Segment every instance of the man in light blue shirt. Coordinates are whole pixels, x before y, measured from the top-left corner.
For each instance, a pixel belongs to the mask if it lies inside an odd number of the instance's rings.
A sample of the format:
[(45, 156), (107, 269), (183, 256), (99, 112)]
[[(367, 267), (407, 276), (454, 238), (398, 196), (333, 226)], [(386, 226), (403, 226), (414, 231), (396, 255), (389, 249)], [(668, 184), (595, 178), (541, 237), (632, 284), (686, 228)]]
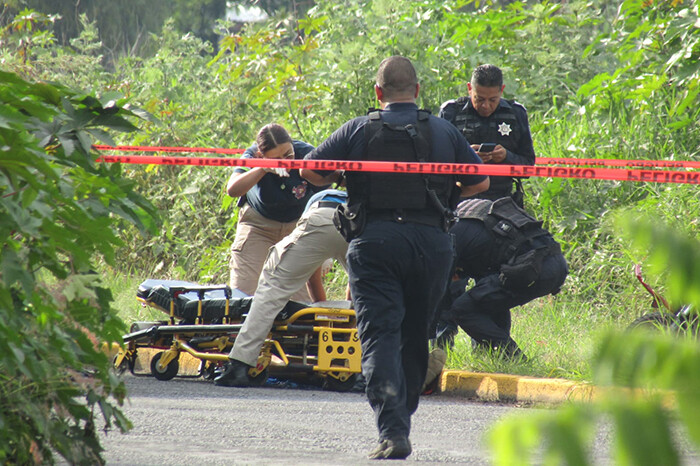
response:
[(275, 318), (294, 293), (304, 286), (314, 272), (329, 258), (335, 259), (345, 268), (348, 244), (333, 225), (333, 215), (337, 207), (347, 201), (347, 192), (329, 189), (320, 192), (310, 198), (306, 209), (299, 220), (294, 231), (271, 249), (262, 271), (249, 313), (229, 355), (229, 360), (223, 373), (215, 378), (215, 385), (242, 387), (249, 386), (248, 370), (255, 366), (265, 340), (273, 325)]

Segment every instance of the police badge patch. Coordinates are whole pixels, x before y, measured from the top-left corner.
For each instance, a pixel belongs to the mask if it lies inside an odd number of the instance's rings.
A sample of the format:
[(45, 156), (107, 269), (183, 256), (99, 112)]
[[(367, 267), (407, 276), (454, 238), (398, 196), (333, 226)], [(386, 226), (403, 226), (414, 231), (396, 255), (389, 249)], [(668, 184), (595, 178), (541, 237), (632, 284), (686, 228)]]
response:
[(300, 199), (304, 197), (306, 195), (307, 189), (307, 183), (306, 181), (302, 181), (302, 183), (292, 188), (293, 194), (294, 194), (296, 199)]
[(503, 136), (507, 136), (510, 134), (512, 130), (510, 125), (504, 122), (498, 126), (498, 132)]

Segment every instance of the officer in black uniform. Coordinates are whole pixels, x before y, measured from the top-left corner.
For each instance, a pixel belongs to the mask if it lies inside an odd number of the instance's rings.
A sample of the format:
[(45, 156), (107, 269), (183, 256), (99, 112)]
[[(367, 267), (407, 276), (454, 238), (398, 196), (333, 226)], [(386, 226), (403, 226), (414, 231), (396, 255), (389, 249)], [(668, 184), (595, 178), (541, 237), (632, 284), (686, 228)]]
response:
[[(449, 276), (453, 250), (445, 220), (460, 194), (456, 181), (461, 183), (461, 195), (471, 195), (488, 188), (488, 178), (484, 176), (464, 176), (347, 172), (348, 207), (338, 211), (337, 226), (350, 242), (347, 256), (349, 283), (358, 321), (358, 329), (362, 347), (362, 368), (366, 383), (366, 394), (375, 414), (379, 432), (379, 444), (368, 456), (373, 459), (403, 459), (412, 452), (409, 438), (411, 414), (416, 410), (427, 368), (429, 331), (436, 306)], [(382, 109), (348, 121), (305, 158), (331, 160), (370, 160), (454, 163), (480, 163), (479, 159), (453, 125), (418, 108), (415, 102), (420, 90), (413, 64), (405, 57), (393, 56), (381, 62), (376, 78), (375, 93)], [(314, 184), (337, 182), (341, 174), (337, 172), (302, 170), (302, 175)]]
[[(535, 155), (526, 110), (520, 103), (502, 98), (504, 88), (502, 72), (497, 66), (486, 64), (475, 68), (468, 86), (469, 96), (445, 102), (441, 107), (438, 115), (454, 124), (460, 130), (484, 163), (498, 163), (516, 165), (535, 165)], [(475, 197), (492, 200), (512, 195), (519, 206), (523, 207), (523, 195), (521, 179), (501, 176), (491, 176), (489, 189)], [(495, 149), (488, 151), (479, 151), (481, 144), (496, 143)]]
[(442, 348), (451, 347), (459, 327), (469, 334), (477, 345), (498, 350), (506, 357), (526, 358), (510, 335), (511, 323), (511, 308), (524, 304), (539, 297), (557, 293), (563, 284), (568, 272), (567, 264), (559, 245), (537, 220), (516, 205), (511, 196), (495, 200), (468, 199), (461, 202), (457, 209), (459, 220), (449, 231), (455, 237), (456, 251), (455, 270), (460, 278), (470, 278), (475, 280), (475, 285), (456, 299), (439, 315), (437, 345)]

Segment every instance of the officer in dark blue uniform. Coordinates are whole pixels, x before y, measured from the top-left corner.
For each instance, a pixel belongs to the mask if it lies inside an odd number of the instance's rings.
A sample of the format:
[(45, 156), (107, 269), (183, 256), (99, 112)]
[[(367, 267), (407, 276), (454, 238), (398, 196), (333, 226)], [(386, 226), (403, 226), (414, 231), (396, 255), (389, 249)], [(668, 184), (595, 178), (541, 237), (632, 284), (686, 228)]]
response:
[[(469, 95), (458, 99), (445, 102), (440, 108), (439, 116), (453, 123), (460, 131), (485, 163), (496, 163), (516, 165), (535, 165), (535, 156), (526, 109), (519, 103), (501, 98), (504, 88), (502, 72), (497, 66), (486, 64), (476, 68), (468, 85)], [(492, 200), (512, 195), (520, 207), (524, 205), (521, 179), (501, 176), (491, 176), (490, 189), (475, 197)], [(485, 147), (489, 143), (495, 144), (495, 148), (491, 149)], [(515, 183), (516, 189), (512, 191)]]
[[(298, 170), (287, 170), (283, 168), (252, 168), (236, 167), (230, 177), (226, 189), (229, 196), (240, 197), (236, 235), (231, 247), (230, 274), (230, 284), (232, 288), (240, 290), (249, 295), (253, 295), (256, 290), (259, 277), (269, 249), (293, 231), (311, 196), (319, 190), (300, 176)], [(262, 127), (258, 133), (255, 143), (245, 151), (241, 158), (300, 159), (312, 150), (313, 146), (301, 141), (293, 140), (285, 128), (278, 124), (272, 123)], [(311, 301), (308, 294), (304, 288), (293, 296), (294, 300), (302, 302)]]
[(468, 199), (461, 202), (457, 209), (459, 220), (449, 231), (455, 237), (456, 253), (455, 269), (458, 277), (475, 279), (475, 285), (458, 297), (441, 313), (438, 324), (437, 345), (442, 348), (451, 347), (459, 326), (469, 334), (477, 345), (498, 350), (507, 357), (524, 358), (524, 354), (510, 335), (511, 325), (511, 308), (524, 304), (542, 296), (557, 293), (563, 284), (568, 273), (567, 264), (559, 245), (541, 223), (517, 206), (510, 196), (493, 201), (476, 199)]
[[(339, 210), (337, 226), (350, 242), (347, 257), (350, 288), (358, 319), (358, 329), (362, 345), (362, 366), (368, 400), (375, 413), (379, 434), (379, 444), (368, 456), (373, 459), (403, 459), (411, 453), (409, 437), (411, 415), (417, 409), (420, 392), (427, 371), (429, 327), (449, 274), (453, 251), (445, 219), (460, 193), (455, 182), (460, 181), (462, 195), (474, 194), (488, 188), (488, 178), (484, 176), (464, 176), (347, 172), (346, 179), (349, 197), (347, 208)], [(415, 102), (420, 88), (412, 63), (404, 57), (392, 56), (381, 63), (377, 74), (375, 92), (382, 109), (347, 122), (305, 158), (331, 160), (370, 160), (459, 163), (481, 163), (478, 158), (454, 126), (419, 109)], [(338, 181), (341, 173), (303, 170), (301, 174), (314, 184), (326, 184)]]

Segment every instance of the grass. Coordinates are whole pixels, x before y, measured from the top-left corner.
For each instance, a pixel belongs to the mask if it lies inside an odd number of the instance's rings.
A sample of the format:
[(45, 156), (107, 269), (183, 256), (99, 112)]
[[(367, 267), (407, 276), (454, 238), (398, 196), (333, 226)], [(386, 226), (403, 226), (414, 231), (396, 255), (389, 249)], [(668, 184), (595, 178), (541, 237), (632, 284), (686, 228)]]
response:
[(573, 303), (563, 303), (546, 297), (513, 310), (513, 320), (512, 335), (529, 359), (524, 362), (511, 360), (479, 350), (473, 352), (469, 336), (461, 330), (456, 339), (454, 349), (449, 352), (446, 367), (452, 369), (505, 373), (542, 377), (561, 377), (576, 380), (590, 380), (590, 359), (594, 346), (595, 338), (591, 330), (591, 322), (583, 316)]
[[(513, 310), (513, 337), (529, 357), (528, 362), (513, 362), (481, 351), (477, 352), (472, 351), (470, 338), (462, 330), (457, 336), (454, 349), (448, 352), (446, 368), (451, 369), (504, 373), (541, 377), (559, 377), (582, 381), (591, 380), (590, 362), (598, 337), (598, 333), (611, 328), (622, 328), (648, 309), (649, 301), (642, 288), (631, 290), (605, 306), (598, 302), (588, 303), (577, 294), (579, 288), (566, 286), (558, 296), (546, 296)], [(111, 289), (114, 298), (113, 307), (128, 329), (133, 322), (162, 320), (166, 315), (150, 307), (144, 306), (136, 299), (136, 292), (140, 283), (149, 277), (140, 277), (133, 274), (121, 274), (112, 270), (105, 270), (103, 274), (106, 285)], [(337, 263), (325, 279), (329, 299), (344, 299), (347, 275)], [(626, 312), (618, 311), (622, 306)]]
[[(486, 354), (472, 352), (470, 339), (463, 331), (458, 335), (454, 350), (448, 353), (447, 368), (489, 372), (500, 372), (543, 377), (561, 377), (577, 380), (590, 380), (592, 376), (590, 363), (601, 333), (609, 329), (623, 329), (638, 316), (649, 311), (650, 296), (636, 281), (632, 272), (634, 262), (644, 263), (647, 255), (632, 250), (613, 229), (610, 220), (617, 211), (628, 209), (653, 216), (696, 239), (700, 233), (700, 199), (696, 186), (593, 180), (531, 178), (526, 181), (526, 209), (542, 220), (561, 244), (571, 271), (562, 292), (555, 297), (544, 297), (513, 310), (513, 337), (529, 357), (529, 362), (515, 363)], [(660, 131), (666, 124), (646, 113), (626, 115), (621, 113), (608, 116), (586, 114), (564, 119), (552, 119), (536, 114), (530, 116), (536, 153), (542, 157), (629, 158), (694, 160), (698, 158), (697, 125), (673, 131)], [(138, 283), (147, 278), (166, 278), (108, 271), (106, 280), (115, 298), (114, 306), (127, 326), (136, 321), (161, 320), (162, 313), (140, 305), (135, 298)], [(328, 300), (344, 300), (347, 277), (342, 267), (336, 264), (325, 279)], [(215, 256), (212, 263), (198, 266), (215, 270), (224, 269), (227, 260), (225, 253)], [(187, 268), (169, 268), (161, 273), (171, 278), (187, 279), (179, 274)], [(647, 281), (663, 295), (662, 277), (647, 277)], [(198, 276), (196, 267), (187, 271), (194, 276)]]
[(138, 277), (131, 273), (128, 274), (120, 273), (112, 269), (107, 268), (102, 271), (104, 284), (112, 291), (113, 299), (112, 306), (115, 310), (119, 318), (124, 322), (127, 330), (133, 322), (162, 320), (168, 316), (152, 307), (144, 306), (137, 300), (136, 295), (139, 284), (149, 277)]

